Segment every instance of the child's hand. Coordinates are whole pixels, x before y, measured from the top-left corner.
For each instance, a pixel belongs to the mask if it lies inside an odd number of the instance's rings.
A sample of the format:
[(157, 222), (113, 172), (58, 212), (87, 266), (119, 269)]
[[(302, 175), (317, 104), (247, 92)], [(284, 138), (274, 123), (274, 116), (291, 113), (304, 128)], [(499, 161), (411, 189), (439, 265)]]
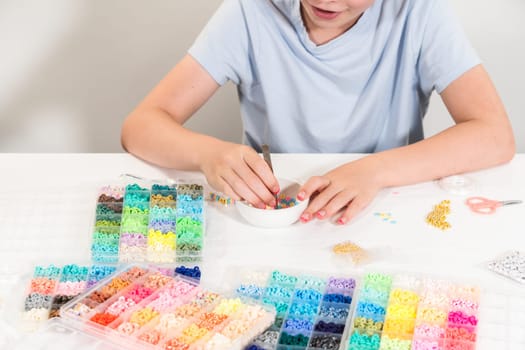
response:
[(346, 224), (369, 204), (382, 187), (379, 180), (381, 174), (375, 162), (366, 157), (355, 161), (351, 162), (334, 169), (322, 176), (314, 176), (308, 180), (299, 192), (298, 199), (303, 200), (312, 196), (308, 206), (301, 216), (301, 222), (309, 222), (312, 218), (323, 219), (331, 217), (342, 209), (344, 209), (342, 214), (337, 221), (338, 224)]
[(275, 207), (275, 195), (271, 191), (278, 193), (280, 189), (277, 180), (266, 163), (255, 150), (247, 146), (226, 142), (221, 142), (209, 148), (201, 161), (201, 169), (205, 175), (209, 184), (217, 190), (222, 192), (233, 199), (238, 200), (244, 199), (254, 206), (263, 209), (268, 205)]

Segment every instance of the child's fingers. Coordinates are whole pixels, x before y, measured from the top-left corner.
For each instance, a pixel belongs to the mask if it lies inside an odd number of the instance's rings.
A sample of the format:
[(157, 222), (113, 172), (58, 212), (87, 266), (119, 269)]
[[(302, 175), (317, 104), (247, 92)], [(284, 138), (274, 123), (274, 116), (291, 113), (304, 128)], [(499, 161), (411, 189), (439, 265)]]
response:
[[(221, 176), (226, 183), (236, 193), (242, 198), (248, 202), (252, 205), (258, 208), (264, 209), (266, 206), (262, 200), (248, 185), (243, 178), (238, 175), (233, 169), (230, 169)], [(266, 189), (267, 193), (269, 191)]]
[[(301, 221), (306, 222), (310, 220), (315, 217), (321, 218), (327, 214), (323, 209), (332, 199), (338, 195), (339, 189), (334, 186), (330, 186), (330, 182), (322, 181), (317, 181), (315, 178), (312, 189), (314, 192), (310, 196), (310, 201), (307, 207), (301, 216)], [(321, 186), (318, 188), (314, 186)]]
[[(276, 205), (275, 201), (275, 197), (263, 181), (253, 169), (249, 165), (246, 161), (250, 161), (246, 159), (242, 163), (237, 165), (233, 170), (237, 173), (238, 177), (242, 180), (252, 193), (253, 193), (263, 202), (272, 206)], [(264, 163), (265, 165), (264, 161), (260, 160)], [(249, 202), (253, 204), (255, 203)]]
[(320, 176), (314, 176), (309, 179), (301, 188), (298, 193), (297, 198), (302, 201), (308, 198), (317, 191), (320, 191), (325, 188), (330, 184), (330, 180), (328, 178)]
[(246, 154), (244, 159), (249, 168), (256, 174), (263, 183), (266, 188), (274, 194), (279, 192), (280, 190), (279, 184), (277, 180), (272, 171), (268, 165), (258, 154), (254, 151)]
[(316, 218), (321, 219), (321, 220), (327, 218), (331, 217), (342, 209), (348, 205), (348, 203), (352, 201), (354, 195), (348, 191), (342, 191), (336, 195), (324, 205), (324, 207), (319, 210), (315, 213)]
[(348, 205), (346, 209), (337, 221), (337, 223), (343, 225), (351, 221), (356, 215), (367, 207), (370, 203), (374, 197), (374, 194), (370, 193), (362, 193), (355, 197)]

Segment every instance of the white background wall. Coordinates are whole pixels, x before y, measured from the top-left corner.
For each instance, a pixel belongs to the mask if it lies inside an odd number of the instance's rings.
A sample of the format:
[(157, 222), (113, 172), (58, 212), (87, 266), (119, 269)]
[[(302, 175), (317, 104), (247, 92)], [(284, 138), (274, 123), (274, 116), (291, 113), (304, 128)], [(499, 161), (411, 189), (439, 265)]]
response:
[[(119, 136), (121, 124), (124, 118), (145, 95), (184, 54), (221, 0), (0, 0), (0, 152), (121, 152)], [(515, 130), (519, 152), (525, 152), (525, 102), (522, 86), (525, 82), (525, 28), (519, 23), (525, 14), (525, 0), (450, 0), (504, 100)], [(229, 140), (241, 141), (241, 125), (235, 88), (230, 84), (223, 89), (187, 124), (190, 128)], [(451, 121), (438, 96), (434, 96), (425, 124), (428, 136), (450, 125)]]

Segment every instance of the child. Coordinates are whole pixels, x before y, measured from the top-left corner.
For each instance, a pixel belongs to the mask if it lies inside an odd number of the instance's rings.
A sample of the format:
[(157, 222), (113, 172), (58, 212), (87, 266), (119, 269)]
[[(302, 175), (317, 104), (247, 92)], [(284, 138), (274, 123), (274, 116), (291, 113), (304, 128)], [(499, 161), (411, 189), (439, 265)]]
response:
[[(331, 170), (323, 175), (310, 178), (304, 185), (299, 195), (300, 201), (317, 193), (301, 217), (302, 222), (335, 216), (339, 224), (345, 224), (367, 205), (382, 188), (426, 181), (453, 174), (481, 169), (510, 161), (515, 151), (513, 133), (503, 105), (490, 79), (444, 0), (225, 0), (187, 54), (127, 118), (122, 129), (122, 144), (127, 151), (161, 166), (202, 171), (210, 185), (237, 200), (242, 198), (261, 208), (275, 203), (273, 193), (280, 191), (275, 177), (258, 153), (261, 144), (270, 143), (273, 152), (370, 153), (364, 157)], [(244, 145), (227, 142), (186, 129), (182, 126), (228, 79), (237, 84), (244, 127)], [(455, 122), (454, 126), (428, 139), (423, 139), (422, 121), (433, 89), (439, 93)]]

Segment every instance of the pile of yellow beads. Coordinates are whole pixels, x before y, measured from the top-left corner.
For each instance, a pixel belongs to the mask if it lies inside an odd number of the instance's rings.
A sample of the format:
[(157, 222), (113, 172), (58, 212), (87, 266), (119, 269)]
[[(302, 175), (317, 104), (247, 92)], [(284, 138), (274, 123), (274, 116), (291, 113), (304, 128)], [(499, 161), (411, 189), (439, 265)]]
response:
[(349, 258), (353, 264), (359, 265), (369, 258), (368, 252), (358, 245), (350, 241), (344, 241), (333, 246), (332, 251), (338, 256), (342, 257)]
[(442, 200), (438, 205), (434, 206), (433, 210), (428, 214), (426, 218), (426, 222), (430, 225), (438, 228), (442, 230), (446, 230), (452, 227), (447, 221), (447, 215), (450, 214), (450, 200)]

